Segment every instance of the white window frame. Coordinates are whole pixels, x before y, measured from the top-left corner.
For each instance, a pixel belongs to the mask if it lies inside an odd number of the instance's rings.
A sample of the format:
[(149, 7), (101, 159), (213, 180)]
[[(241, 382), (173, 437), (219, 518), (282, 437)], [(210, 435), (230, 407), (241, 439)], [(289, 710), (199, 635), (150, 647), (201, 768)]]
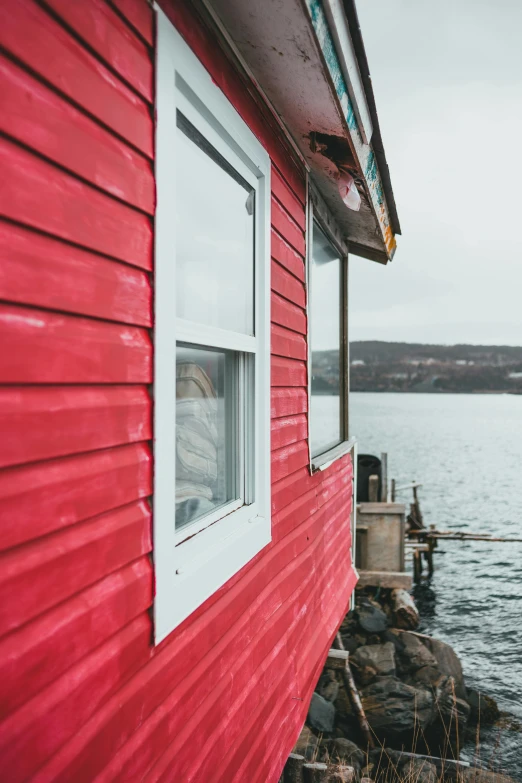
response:
[(348, 247), (331, 213), (313, 183), (309, 182), (309, 193), (307, 215), (307, 287), (308, 291), (307, 304), (308, 342), (308, 386), (309, 436), (313, 425), (311, 417), (312, 379), (311, 303), (314, 295), (311, 278), (314, 222), (318, 225), (339, 255), (342, 266), (342, 278), (344, 282), (341, 288), (341, 319), (343, 330), (343, 337), (341, 341), (341, 348), (344, 367), (341, 376), (344, 416), (341, 422), (342, 435), (340, 443), (317, 455), (313, 455), (311, 449), (311, 438), (308, 439), (309, 459), (311, 473), (327, 469), (330, 465), (350, 452), (355, 453), (356, 439), (350, 436), (349, 425), (349, 348), (348, 325), (348, 266), (349, 256)]
[[(157, 9), (156, 187), (157, 199), (155, 226), (154, 431), (154, 496), (153, 500), (154, 560), (156, 589), (154, 605), (155, 642), (159, 642), (223, 585), (271, 541), (270, 488), (270, 157), (161, 9)], [(255, 310), (254, 337), (189, 322), (176, 317), (175, 235), (176, 113), (178, 108), (210, 143), (256, 191), (254, 306)], [(250, 383), (251, 405), (244, 398), (245, 415), (253, 417), (252, 428), (255, 435), (250, 467), (245, 466), (245, 480), (252, 489), (253, 502), (246, 505), (235, 501), (176, 533), (175, 528), (175, 457), (176, 343), (180, 341), (253, 354), (254, 376)]]

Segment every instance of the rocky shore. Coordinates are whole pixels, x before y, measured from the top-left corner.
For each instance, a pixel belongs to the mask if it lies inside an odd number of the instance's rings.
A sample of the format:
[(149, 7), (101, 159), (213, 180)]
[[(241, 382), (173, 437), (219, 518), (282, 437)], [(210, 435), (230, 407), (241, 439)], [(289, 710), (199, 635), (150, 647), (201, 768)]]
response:
[[(349, 656), (349, 662), (375, 746), (371, 749), (361, 729), (360, 719), (338, 669), (326, 665), (312, 698), (306, 724), (293, 751), (296, 757), (303, 755), (308, 766), (302, 779), (344, 783), (400, 783), (442, 783), (447, 780), (465, 783), (516, 783), (499, 772), (459, 761), (461, 747), (470, 735), (478, 736), (478, 729), (499, 720), (500, 714), (494, 699), (467, 688), (460, 660), (448, 644), (417, 632), (419, 617), (411, 597), (403, 591), (378, 590), (367, 588), (356, 593), (355, 609), (347, 615), (340, 629), (342, 643)], [(284, 781), (300, 779), (285, 772)]]

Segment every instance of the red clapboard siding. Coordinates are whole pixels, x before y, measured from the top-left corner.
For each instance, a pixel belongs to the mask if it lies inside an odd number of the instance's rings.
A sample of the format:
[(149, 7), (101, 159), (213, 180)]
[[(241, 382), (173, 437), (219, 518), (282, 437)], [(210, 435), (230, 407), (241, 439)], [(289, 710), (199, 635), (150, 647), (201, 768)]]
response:
[(0, 518), (2, 522), (2, 534), (0, 538), (0, 549), (6, 549), (68, 526), (123, 505), (149, 496), (152, 491), (152, 458), (150, 446), (144, 444), (134, 444), (77, 456), (58, 459), (0, 471)]
[(0, 296), (2, 300), (144, 326), (152, 326), (152, 289), (148, 275), (143, 271), (103, 257), (22, 227), (0, 220)]
[[(0, 94), (0, 130), (112, 195), (151, 214), (154, 209), (154, 181), (150, 161), (85, 114), (6, 57), (0, 57), (0, 79), (2, 83)], [(71, 8), (81, 8), (75, 4), (70, 4)]]
[[(227, 699), (227, 714), (231, 719), (240, 717), (248, 730), (249, 715), (255, 714), (255, 705), (250, 705), (247, 712), (241, 711), (244, 699), (249, 698), (253, 687), (265, 697), (255, 703), (263, 706), (272, 687), (278, 685), (295, 663), (291, 652), (299, 648), (299, 637), (308, 638), (309, 626), (314, 616), (288, 618), (284, 605), (292, 598), (307, 607), (313, 585), (314, 564), (319, 567), (326, 554), (324, 549), (314, 562), (314, 546), (307, 548), (304, 556), (294, 556), (278, 577), (272, 576), (272, 585), (280, 596), (279, 611), (272, 611), (262, 624), (254, 623), (249, 635), (253, 642), (250, 655), (240, 648), (234, 656), (231, 670), (218, 684), (218, 693), (199, 696), (200, 712), (194, 711), (188, 720), (179, 721), (181, 717), (172, 698), (168, 700), (171, 715), (169, 728), (170, 742), (163, 757), (147, 777), (149, 781), (186, 779), (189, 769), (196, 779), (206, 779), (210, 772), (199, 766), (203, 760), (215, 767), (209, 751), (212, 747), (220, 753), (219, 746), (226, 742), (227, 728), (217, 720), (221, 699)], [(237, 759), (235, 764), (222, 770), (222, 780), (242, 780)], [(196, 760), (190, 758), (187, 745), (193, 732), (197, 732), (200, 751)], [(194, 681), (189, 693), (201, 689), (202, 672), (193, 673)], [(252, 743), (253, 735), (247, 730), (245, 734), (248, 744)], [(336, 538), (329, 541), (330, 550), (334, 550)], [(288, 699), (280, 695), (280, 704), (285, 704)], [(239, 641), (237, 637), (230, 641), (235, 647)], [(317, 585), (318, 592), (322, 586), (320, 581)], [(203, 737), (207, 743), (202, 746)], [(167, 767), (168, 775), (164, 777)]]
[(0, 376), (5, 383), (150, 383), (152, 379), (152, 354), (149, 333), (144, 329), (9, 305), (0, 305), (0, 342), (10, 346), (10, 351), (0, 352)]
[(306, 323), (307, 321), (305, 312), (297, 306), (276, 294), (272, 292), (271, 301), (271, 317), (273, 322), (292, 330), (300, 333), (306, 336)]
[(0, 3), (0, 45), (54, 87), (148, 156), (153, 156), (153, 124), (148, 105), (109, 70), (40, 6), (33, 0), (10, 0), (10, 3)]
[(45, 0), (45, 4), (51, 8), (86, 43), (117, 73), (148, 101), (152, 102), (153, 92), (153, 64), (146, 45), (130, 31), (128, 27), (108, 4), (105, 0), (84, 0), (81, 4), (63, 0)]
[[(324, 665), (328, 650), (324, 650), (323, 639), (325, 635), (332, 641), (338, 627), (338, 618), (344, 616), (350, 606), (347, 599), (355, 587), (356, 579), (352, 569), (344, 569), (348, 577), (344, 583), (337, 581), (330, 582), (323, 590), (324, 595), (331, 597), (330, 610), (324, 619), (321, 628), (317, 627), (312, 632), (314, 645), (300, 647), (302, 654), (294, 666), (297, 670), (311, 660), (317, 661), (308, 689), (301, 691), (303, 700), (295, 710), (294, 720), (289, 719), (287, 706), (275, 691), (271, 722), (263, 721), (264, 715), (260, 716), (259, 723), (265, 727), (269, 739), (266, 748), (260, 738), (248, 749), (252, 754), (256, 746), (261, 750), (256, 756), (245, 755), (242, 762), (258, 772), (251, 777), (252, 783), (263, 783), (264, 779), (277, 780), (277, 776), (284, 765), (285, 758), (281, 753), (281, 747), (293, 747), (306, 717), (306, 707), (309, 703), (311, 696)], [(293, 728), (292, 732), (288, 731), (288, 744), (284, 745), (284, 739), (280, 734), (277, 741), (275, 736), (282, 725)], [(267, 777), (268, 769), (274, 769), (273, 777)], [(279, 763), (274, 761), (279, 755)]]
[(40, 690), (58, 678), (68, 669), (147, 609), (152, 603), (152, 567), (148, 558), (144, 557), (106, 577), (89, 588), (6, 637), (0, 643), (0, 720), (34, 695)]
[(309, 488), (293, 501), (272, 518), (273, 540), (280, 541), (289, 533), (317, 512), (318, 508), (314, 488)]
[(271, 330), (271, 350), (273, 355), (301, 360), (304, 361), (307, 359), (307, 344), (304, 336), (273, 323)]
[(272, 481), (272, 502), (271, 506), (273, 515), (277, 514), (296, 499), (309, 490), (313, 485), (308, 468), (304, 468), (298, 470), (293, 474), (277, 482)]
[[(304, 530), (295, 531), (285, 541), (279, 552), (271, 551), (242, 579), (240, 591), (226, 591), (219, 606), (215, 604), (215, 611), (198, 617), (197, 621), (183, 624), (174, 644), (167, 645), (159, 656), (123, 687), (120, 691), (67, 746), (54, 763), (50, 763), (39, 780), (55, 781), (92, 780), (108, 763), (122, 743), (141, 726), (147, 727), (147, 717), (159, 701), (163, 701), (162, 711), (174, 700), (176, 718), (186, 725), (187, 717), (178, 707), (200, 682), (204, 688), (214, 688), (217, 672), (223, 672), (226, 682), (230, 683), (229, 671), (243, 655), (250, 656), (263, 655), (263, 647), (256, 638), (245, 651), (244, 638), (254, 639), (256, 634), (261, 634), (273, 615), (270, 594), (278, 595), (277, 604), (284, 613), (290, 608), (288, 602), (295, 591), (304, 592), (302, 599), (296, 599), (296, 605), (311, 606), (309, 590), (320, 595), (319, 573), (332, 574), (326, 566), (329, 562), (326, 555), (330, 546), (335, 551), (334, 518), (326, 528), (325, 547), (321, 533), (322, 520), (308, 519)], [(250, 692), (252, 672), (255, 668), (253, 661), (247, 672), (247, 680), (241, 679)], [(191, 747), (197, 740), (197, 730), (191, 738)], [(164, 749), (164, 745), (153, 743), (151, 747)], [(295, 650), (297, 645), (288, 643), (288, 650)], [(216, 731), (216, 723), (205, 724)], [(316, 623), (315, 615), (308, 611), (308, 615)], [(299, 630), (306, 631), (303, 622)], [(281, 563), (285, 563), (285, 569), (281, 571)], [(285, 615), (286, 625), (291, 620)]]
[(286, 241), (290, 243), (295, 250), (303, 257), (305, 253), (305, 243), (304, 232), (293, 220), (281, 204), (272, 196), (271, 217), (272, 225), (278, 233), (285, 237)]
[[(144, 440), (151, 439), (151, 400), (147, 389), (142, 386), (112, 386), (0, 387), (0, 429), (2, 436), (0, 443), (0, 467), (104, 448)], [(25, 437), (20, 438), (21, 431)]]
[(272, 230), (271, 235), (271, 250), (273, 258), (302, 282), (304, 283), (305, 279), (305, 271), (304, 258), (298, 253), (285, 241), (284, 237), (279, 235), (276, 231)]
[(300, 468), (309, 464), (309, 458), (308, 445), (306, 441), (301, 441), (271, 452), (271, 469), (272, 481), (276, 482), (285, 477), (293, 473)]
[(282, 175), (275, 166), (272, 166), (271, 173), (271, 180), (272, 194), (283, 206), (304, 233), (306, 225), (306, 218), (304, 205), (296, 196), (290, 188)]
[(351, 487), (352, 475), (350, 462), (348, 456), (348, 462), (345, 461), (345, 469), (343, 470), (340, 465), (337, 465), (337, 472), (327, 474), (317, 487), (317, 496), (319, 505), (321, 506), (327, 503), (333, 498), (337, 496), (343, 497), (351, 494)]
[(0, 216), (19, 222), (143, 268), (150, 269), (152, 265), (152, 231), (150, 221), (148, 217), (102, 193), (5, 139), (0, 137), (0, 177), (3, 183), (0, 193)]
[(0, 242), (0, 341), (11, 349), (0, 360), (0, 410), (0, 522), (0, 702), (1, 706), (0, 757), (12, 783), (111, 783), (115, 780), (214, 780), (218, 783), (275, 783), (304, 720), (310, 696), (353, 589), (349, 522), (352, 473), (349, 457), (312, 476), (309, 470), (305, 262), (305, 172), (252, 83), (247, 83), (192, 5), (181, 0), (159, 0), (218, 85), (268, 151), (272, 161), (271, 434), (272, 456), (272, 541), (157, 647), (153, 647), (150, 611), (154, 590), (151, 531), (152, 451), (151, 436), (152, 326), (153, 170), (153, 113), (154, 13), (147, 0), (14, 0), (0, 11), (0, 78), (7, 88), (0, 98)]
[(281, 357), (273, 356), (271, 363), (271, 381), (272, 387), (293, 387), (298, 386), (305, 387), (307, 383), (307, 375), (305, 362), (298, 361)]
[(0, 739), (0, 754), (4, 767), (10, 770), (10, 783), (20, 783), (36, 773), (44, 762), (64, 744), (89, 718), (122, 682), (148, 661), (148, 646), (151, 630), (150, 620), (146, 614), (142, 614), (113, 638), (93, 651), (86, 657), (12, 715), (4, 722)]
[(14, 550), (0, 556), (0, 636), (16, 628), (106, 575), (149, 552), (152, 546), (150, 534), (150, 510), (144, 502), (139, 502), (94, 518), (72, 528), (38, 540), (25, 546), (22, 551)]
[[(320, 646), (325, 627), (319, 629), (312, 624), (309, 617), (305, 627), (300, 627), (293, 623), (294, 634), (290, 638), (294, 644), (288, 648), (282, 641), (272, 666), (271, 677), (265, 676), (258, 686), (265, 696), (247, 711), (247, 727), (254, 736), (254, 742), (245, 741), (237, 749), (235, 755), (227, 759), (229, 765), (223, 772), (238, 781), (243, 779), (247, 769), (258, 769), (257, 775), (251, 779), (263, 781), (259, 768), (264, 766), (262, 757), (272, 742), (277, 749), (278, 743), (273, 736), (285, 721), (288, 713), (288, 703), (300, 698), (302, 691), (297, 689), (294, 673), (301, 663), (321, 659), (323, 651)], [(338, 572), (339, 555), (330, 558), (331, 571), (326, 570), (326, 577), (317, 586), (317, 593), (329, 596), (333, 599), (325, 613), (324, 623), (329, 639), (335, 630), (338, 608), (337, 604), (340, 591), (335, 591), (332, 576)], [(204, 776), (210, 772), (209, 766), (216, 761), (210, 755), (200, 772)], [(267, 735), (260, 737), (255, 730), (255, 725), (264, 725)], [(296, 650), (293, 655), (288, 656), (288, 649)], [(298, 628), (301, 633), (294, 633)], [(261, 758), (256, 757), (260, 751)], [(251, 759), (256, 759), (256, 765)]]
[(299, 415), (274, 419), (271, 426), (271, 449), (276, 450), (288, 445), (302, 441), (307, 439), (308, 432), (306, 415), (303, 414)]
[(276, 418), (294, 415), (301, 413), (307, 413), (308, 405), (307, 393), (305, 389), (291, 388), (277, 388), (272, 390), (271, 395), (271, 418)]
[(273, 291), (298, 306), (304, 309), (306, 305), (306, 291), (303, 283), (298, 280), (278, 263), (273, 261), (271, 267), (271, 286)]
[(147, 2), (147, 0), (109, 0), (111, 4), (116, 8), (128, 22), (142, 37), (148, 44), (153, 45), (153, 12), (152, 8)]

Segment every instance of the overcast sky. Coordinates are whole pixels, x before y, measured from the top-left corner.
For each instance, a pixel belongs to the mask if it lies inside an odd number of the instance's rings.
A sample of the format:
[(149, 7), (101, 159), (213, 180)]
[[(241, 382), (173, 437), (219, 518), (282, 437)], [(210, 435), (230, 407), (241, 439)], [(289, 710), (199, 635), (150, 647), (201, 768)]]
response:
[(522, 344), (522, 0), (356, 0), (372, 77), (382, 134), (403, 234), (393, 262), (386, 267), (352, 256), (350, 267), (351, 340), (370, 339), (451, 343)]

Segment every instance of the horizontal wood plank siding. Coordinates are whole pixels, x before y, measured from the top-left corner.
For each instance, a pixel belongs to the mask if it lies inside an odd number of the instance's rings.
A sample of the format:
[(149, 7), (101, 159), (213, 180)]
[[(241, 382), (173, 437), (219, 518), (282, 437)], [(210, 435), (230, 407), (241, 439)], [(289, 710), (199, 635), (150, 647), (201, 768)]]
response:
[(147, 103), (113, 74), (35, 0), (12, 0), (8, 4), (0, 3), (0, 44), (5, 50), (58, 92), (64, 95), (76, 105), (150, 157), (153, 152), (153, 131), (152, 114)]
[(151, 510), (152, 474), (152, 328), (154, 179), (153, 163), (154, 13), (147, 0), (14, 0), (0, 7), (0, 315), (0, 341), (9, 348), (0, 357), (0, 521), (0, 756), (12, 783), (111, 783), (116, 780), (274, 783), (303, 723), (310, 697), (356, 580), (350, 558), (351, 462), (347, 456), (317, 475), (310, 475), (308, 444), (308, 351), (305, 272), (306, 174), (262, 99), (225, 56), (209, 26), (183, 0), (161, 0), (162, 7), (272, 157), (271, 374), (272, 542), (156, 648), (152, 642), (151, 608), (154, 592)]

